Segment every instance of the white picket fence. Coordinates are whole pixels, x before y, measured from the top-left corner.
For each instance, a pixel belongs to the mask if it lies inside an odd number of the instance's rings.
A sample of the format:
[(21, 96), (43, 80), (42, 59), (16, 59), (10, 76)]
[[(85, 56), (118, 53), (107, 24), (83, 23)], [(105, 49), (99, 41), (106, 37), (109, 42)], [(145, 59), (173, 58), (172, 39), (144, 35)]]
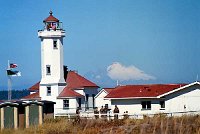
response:
[(98, 118), (102, 118), (110, 120), (110, 119), (114, 119), (114, 116), (118, 115), (118, 119), (129, 118), (139, 119), (143, 119), (145, 116), (152, 117), (158, 115), (165, 115), (169, 117), (175, 116), (192, 115), (196, 115), (200, 114), (200, 111), (192, 111), (176, 112), (163, 113), (151, 114), (134, 114), (132, 113), (116, 114), (109, 112), (106, 114), (94, 114), (94, 112), (90, 111), (86, 112), (80, 112), (80, 114), (67, 113), (65, 114), (58, 114), (54, 116), (57, 117), (64, 116), (70, 119), (74, 118), (78, 116), (81, 118), (94, 119)]

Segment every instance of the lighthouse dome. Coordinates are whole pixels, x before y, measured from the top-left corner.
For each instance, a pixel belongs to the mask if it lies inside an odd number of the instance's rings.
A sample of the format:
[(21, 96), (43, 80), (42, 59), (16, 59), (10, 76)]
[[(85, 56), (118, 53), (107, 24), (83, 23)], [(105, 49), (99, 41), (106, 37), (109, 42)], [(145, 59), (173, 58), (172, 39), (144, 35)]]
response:
[(48, 13), (50, 14), (49, 17), (47, 17), (44, 21), (43, 19), (44, 24), (46, 22), (59, 22), (59, 20), (52, 15), (54, 13), (51, 11)]

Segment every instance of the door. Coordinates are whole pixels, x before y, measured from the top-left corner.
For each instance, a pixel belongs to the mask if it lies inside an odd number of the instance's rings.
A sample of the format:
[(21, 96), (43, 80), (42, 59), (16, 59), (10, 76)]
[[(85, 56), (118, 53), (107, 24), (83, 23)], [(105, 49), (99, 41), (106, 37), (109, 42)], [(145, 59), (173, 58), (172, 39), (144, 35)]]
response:
[(4, 128), (14, 128), (14, 107), (4, 107)]
[(30, 105), (29, 110), (29, 124), (32, 125), (38, 125), (39, 123), (39, 105)]

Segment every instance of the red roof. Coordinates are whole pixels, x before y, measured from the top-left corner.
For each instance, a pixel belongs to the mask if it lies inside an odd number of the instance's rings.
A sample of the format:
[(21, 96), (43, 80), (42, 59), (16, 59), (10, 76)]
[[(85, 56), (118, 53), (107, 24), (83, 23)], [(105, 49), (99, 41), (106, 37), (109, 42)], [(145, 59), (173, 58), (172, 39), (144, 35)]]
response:
[[(80, 75), (74, 71), (68, 71), (67, 77), (66, 81), (67, 85), (63, 90), (58, 97), (82, 97), (84, 96), (74, 91), (73, 89), (79, 88), (90, 87), (94, 87), (98, 88), (98, 86), (94, 83), (88, 80)], [(28, 89), (34, 91), (39, 91), (39, 86), (40, 82), (37, 83)], [(24, 99), (32, 99), (30, 98), (35, 96), (31, 94), (32, 95), (26, 96), (28, 97)], [(38, 92), (38, 96), (39, 98), (39, 94)]]
[(187, 85), (185, 84), (154, 84), (152, 85), (135, 85), (119, 86), (117, 87), (108, 94), (105, 98), (135, 98), (140, 97), (138, 98), (156, 97), (163, 94), (173, 90), (181, 87)]
[(39, 87), (40, 81), (38, 82), (34, 85), (29, 88), (29, 90), (34, 91), (38, 91), (39, 89)]
[(53, 14), (51, 10), (50, 13), (49, 17), (48, 17), (44, 20), (42, 21), (45, 22), (58, 22), (60, 21), (51, 14)]
[(80, 75), (74, 71), (69, 71), (67, 75), (67, 77), (66, 81), (67, 85), (63, 90), (58, 97), (84, 97), (84, 96), (80, 94), (73, 90), (74, 89), (88, 87), (99, 87), (96, 84), (88, 80)]
[(106, 92), (110, 93), (114, 88), (103, 88)]
[(32, 94), (31, 94), (22, 98), (23, 99), (38, 99), (36, 100), (40, 99), (39, 94), (39, 92), (37, 92)]
[(69, 71), (67, 75), (66, 84), (67, 82), (67, 87), (69, 87), (73, 89), (73, 88), (77, 88), (92, 87), (98, 87), (96, 84), (88, 80), (80, 75), (74, 71)]
[(60, 98), (61, 97), (84, 97), (84, 96), (67, 87), (65, 87), (61, 93), (60, 93), (58, 97)]

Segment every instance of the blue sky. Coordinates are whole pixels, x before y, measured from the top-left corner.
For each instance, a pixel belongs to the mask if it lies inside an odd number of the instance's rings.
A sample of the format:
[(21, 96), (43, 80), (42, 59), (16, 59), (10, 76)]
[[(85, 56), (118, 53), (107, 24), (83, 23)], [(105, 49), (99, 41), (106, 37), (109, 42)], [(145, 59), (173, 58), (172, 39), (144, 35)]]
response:
[(42, 21), (49, 15), (50, 8), (53, 12), (53, 15), (63, 22), (64, 29), (66, 30), (66, 36), (64, 40), (64, 63), (68, 66), (70, 70), (78, 70), (78, 73), (97, 83), (103, 87), (115, 86), (118, 79), (121, 84), (173, 83), (187, 83), (195, 81), (198, 74), (200, 75), (200, 64), (199, 60), (200, 54), (200, 1), (180, 0), (170, 0), (166, 1), (158, 0), (105, 0), (68, 0), (64, 1), (36, 0), (32, 1), (22, 0), (16, 1), (10, 0), (6, 1), (1, 1), (0, 10), (1, 21), (0, 30), (0, 58), (0, 89), (7, 89), (7, 77), (5, 71), (7, 67), (7, 60), (18, 64), (18, 68), (22, 73), (22, 77), (13, 77), (13, 89), (26, 89), (41, 79), (40, 68), (40, 41), (37, 35), (37, 31), (42, 29), (43, 25)]

